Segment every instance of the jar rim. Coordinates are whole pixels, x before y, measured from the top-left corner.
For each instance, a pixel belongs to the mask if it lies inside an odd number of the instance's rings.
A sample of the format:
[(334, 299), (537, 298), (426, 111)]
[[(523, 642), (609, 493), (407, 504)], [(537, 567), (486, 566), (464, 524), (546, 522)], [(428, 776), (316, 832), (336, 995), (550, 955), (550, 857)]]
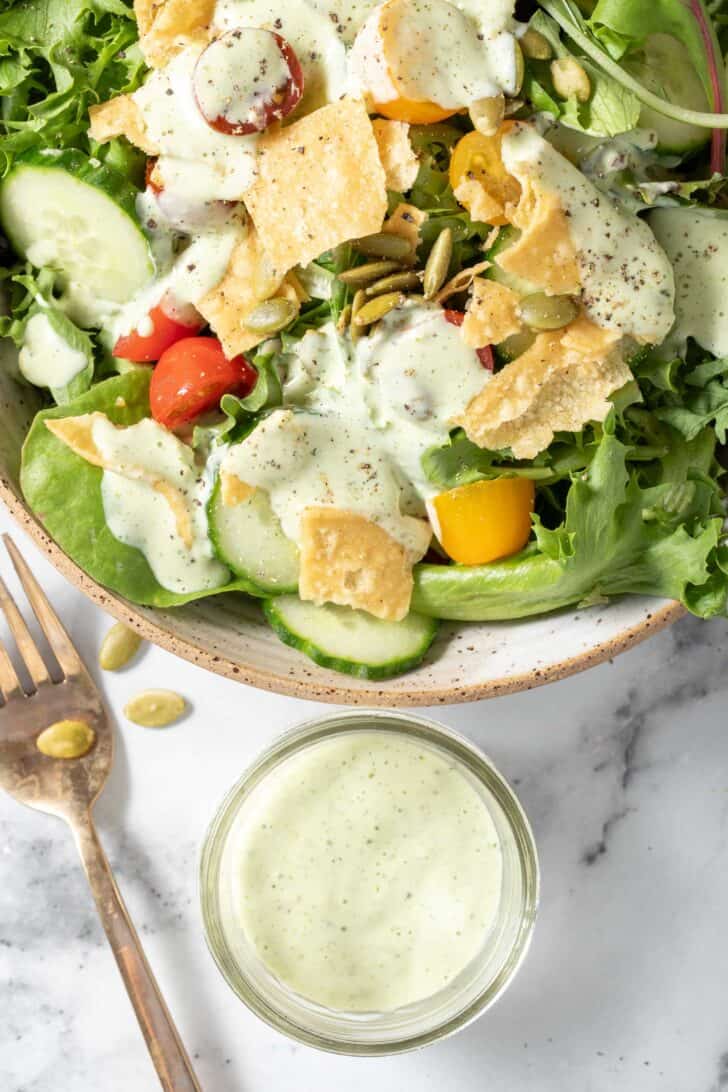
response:
[[(516, 975), (528, 951), (539, 906), (540, 872), (534, 836), (527, 815), (511, 786), (492, 761), (477, 745), (456, 731), (427, 718), (399, 711), (357, 709), (331, 713), (305, 721), (278, 736), (253, 760), (226, 793), (206, 831), (201, 850), (198, 875), (200, 903), (206, 944), (221, 974), (238, 998), (258, 1017), (278, 1031), (299, 1042), (332, 1053), (367, 1056), (402, 1053), (448, 1037), (471, 1023), (498, 999)], [(230, 951), (225, 935), (219, 899), (220, 866), (226, 839), (242, 805), (254, 788), (286, 759), (320, 741), (355, 731), (399, 732), (434, 746), (459, 761), (496, 800), (513, 836), (524, 889), (518, 931), (505, 963), (474, 999), (451, 1018), (418, 1034), (379, 1042), (330, 1037), (306, 1026), (280, 1011), (255, 988)]]

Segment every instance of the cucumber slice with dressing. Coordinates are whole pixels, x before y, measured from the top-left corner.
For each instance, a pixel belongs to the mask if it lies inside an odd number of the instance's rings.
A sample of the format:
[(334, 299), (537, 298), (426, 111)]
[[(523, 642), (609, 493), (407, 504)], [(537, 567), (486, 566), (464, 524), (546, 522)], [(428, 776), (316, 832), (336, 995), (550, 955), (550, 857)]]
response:
[(520, 232), (512, 226), (501, 228), (493, 245), (486, 254), (486, 258), (492, 263), (483, 275), (488, 279), (493, 280), (503, 285), (522, 297), (542, 291), (537, 285), (501, 268), (497, 263), (497, 256), (501, 254), (518, 239)]
[(209, 534), (217, 557), (239, 577), (247, 579), (266, 596), (294, 593), (298, 588), (299, 556), (297, 546), (285, 536), (265, 492), (257, 490), (250, 499), (239, 504), (225, 506), (222, 502), (219, 478), (208, 503), (208, 520)]
[(31, 152), (15, 160), (10, 171), (0, 185), (0, 223), (17, 254), (38, 267), (47, 266), (57, 271), (59, 289), (75, 284), (93, 296), (119, 304), (126, 302), (151, 278), (154, 270), (148, 242), (136, 217), (135, 206), (136, 190), (117, 172), (76, 150)]
[[(640, 52), (624, 59), (622, 63), (625, 69), (650, 91), (676, 105), (699, 111), (708, 111), (712, 109), (704, 86), (690, 59), (688, 51), (678, 39), (667, 33), (657, 33), (648, 36)], [(648, 106), (643, 106), (639, 118), (639, 127), (656, 131), (658, 139), (658, 150), (667, 153), (688, 154), (704, 146), (710, 138), (711, 130), (668, 118)]]
[(437, 621), (412, 612), (400, 622), (382, 621), (362, 611), (331, 604), (319, 606), (303, 602), (296, 596), (281, 596), (264, 602), (264, 612), (269, 623), (284, 643), (302, 652), (319, 665), (343, 673), (367, 680), (382, 680), (408, 671), (420, 663), (434, 640), (437, 630)]

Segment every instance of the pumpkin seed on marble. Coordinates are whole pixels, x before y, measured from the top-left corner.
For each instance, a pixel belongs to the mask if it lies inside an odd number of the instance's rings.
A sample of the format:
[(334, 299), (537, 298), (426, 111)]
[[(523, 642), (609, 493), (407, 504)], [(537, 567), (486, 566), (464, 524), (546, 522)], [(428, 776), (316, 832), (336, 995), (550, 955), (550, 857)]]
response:
[(391, 292), (369, 300), (358, 310), (353, 319), (353, 325), (360, 327), (368, 326), (382, 319), (390, 312), (404, 303), (406, 298), (402, 292)]
[(98, 659), (100, 667), (106, 671), (119, 671), (129, 663), (139, 650), (142, 640), (140, 636), (120, 622), (112, 626), (107, 633), (101, 645)]
[(401, 270), (401, 266), (398, 261), (384, 261), (370, 262), (344, 271), (338, 275), (338, 279), (346, 285), (357, 288), (366, 286), (390, 274), (395, 273)]
[(161, 728), (172, 724), (182, 716), (186, 709), (185, 698), (173, 691), (161, 689), (151, 689), (139, 693), (128, 702), (124, 708), (124, 715), (132, 722), (143, 727)]
[(93, 746), (96, 738), (96, 734), (89, 724), (81, 720), (68, 719), (56, 722), (40, 733), (36, 740), (36, 745), (39, 751), (48, 757), (67, 760), (80, 758), (89, 752)]
[(391, 292), (405, 292), (420, 288), (422, 284), (419, 277), (414, 271), (403, 271), (384, 277), (365, 288), (366, 297), (374, 297)]
[(412, 260), (413, 251), (410, 241), (402, 236), (386, 232), (381, 232), (353, 241), (352, 245), (358, 252), (366, 256), (399, 262)]
[(574, 320), (578, 314), (578, 307), (572, 298), (566, 295), (552, 296), (539, 292), (525, 297), (521, 300), (518, 306), (519, 315), (526, 325), (535, 330), (542, 331), (553, 331), (564, 327)]
[(278, 332), (288, 325), (297, 317), (299, 309), (293, 301), (281, 297), (277, 297), (266, 301), (258, 306), (245, 321), (245, 325), (255, 334), (270, 335)]
[(432, 248), (425, 267), (423, 283), (425, 299), (429, 300), (434, 298), (445, 282), (452, 257), (453, 247), (453, 234), (451, 228), (445, 228), (439, 234)]

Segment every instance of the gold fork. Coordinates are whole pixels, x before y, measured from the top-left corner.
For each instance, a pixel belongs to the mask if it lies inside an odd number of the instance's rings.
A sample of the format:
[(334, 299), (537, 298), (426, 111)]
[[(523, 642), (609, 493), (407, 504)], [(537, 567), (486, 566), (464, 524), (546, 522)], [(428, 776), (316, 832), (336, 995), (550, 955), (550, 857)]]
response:
[[(65, 820), (73, 833), (97, 909), (137, 1016), (164, 1092), (200, 1092), (200, 1087), (120, 895), (92, 821), (91, 810), (102, 789), (111, 767), (113, 751), (112, 730), (99, 693), (68, 635), (9, 535), (2, 536), (25, 593), (60, 667), (60, 678), (53, 679), (19, 610), (0, 576), (0, 606), (32, 682), (26, 693), (4, 644), (0, 641), (0, 784), (21, 803)], [(43, 730), (62, 719), (81, 720), (95, 732), (95, 743), (84, 757), (69, 760), (48, 757), (37, 749), (36, 740)]]

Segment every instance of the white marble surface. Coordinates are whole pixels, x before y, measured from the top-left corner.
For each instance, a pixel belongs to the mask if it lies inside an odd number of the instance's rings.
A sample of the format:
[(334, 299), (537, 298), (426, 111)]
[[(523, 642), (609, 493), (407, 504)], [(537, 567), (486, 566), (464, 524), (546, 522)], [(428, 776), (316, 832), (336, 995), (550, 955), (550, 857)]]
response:
[[(97, 809), (98, 824), (128, 905), (207, 1092), (366, 1092), (462, 1092), (484, 1088), (507, 1092), (728, 1092), (728, 722), (728, 622), (684, 622), (615, 662), (549, 688), (481, 704), (433, 711), (435, 717), (467, 734), (485, 748), (517, 787), (535, 828), (543, 871), (543, 902), (532, 951), (516, 982), (494, 1009), (453, 1040), (395, 1059), (357, 1060), (333, 1057), (295, 1045), (252, 1018), (223, 983), (204, 946), (196, 893), (196, 858), (203, 832), (219, 800), (250, 759), (274, 734), (323, 708), (255, 691), (208, 675), (150, 647), (131, 671), (102, 679), (112, 708), (118, 712), (131, 692), (153, 684), (182, 689), (193, 705), (191, 716), (167, 731), (144, 731), (119, 718), (116, 767)], [(107, 949), (67, 833), (60, 823), (1, 798), (0, 803), (0, 1089), (4, 1092), (152, 1092), (158, 1086), (113, 961)], [(20, 541), (91, 664), (108, 621), (48, 567), (18, 531)], [(0, 512), (0, 530), (10, 521)]]

